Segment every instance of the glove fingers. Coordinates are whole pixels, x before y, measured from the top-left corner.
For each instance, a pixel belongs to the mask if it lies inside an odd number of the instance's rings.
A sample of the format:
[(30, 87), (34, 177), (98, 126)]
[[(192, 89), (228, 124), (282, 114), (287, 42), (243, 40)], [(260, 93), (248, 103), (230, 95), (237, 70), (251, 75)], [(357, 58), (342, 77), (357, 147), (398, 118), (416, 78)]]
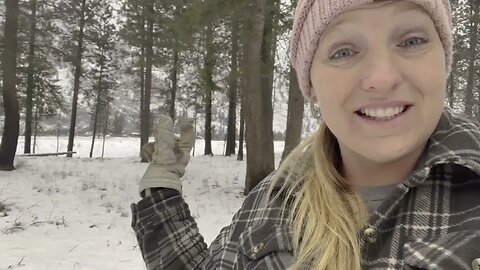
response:
[(172, 119), (168, 116), (164, 115), (160, 115), (159, 118), (157, 127), (159, 128), (157, 129), (164, 129), (171, 130), (173, 133), (173, 123)]
[(193, 124), (193, 120), (189, 119), (186, 119), (182, 121), (181, 126), (181, 133), (180, 137), (178, 141), (178, 146), (185, 151), (189, 153), (193, 147), (195, 142), (195, 134)]
[(153, 160), (152, 159), (152, 157), (154, 150), (154, 145), (153, 141), (142, 146), (141, 153), (143, 158), (145, 158), (149, 161)]
[(173, 132), (173, 123), (171, 118), (167, 116), (163, 115), (160, 115), (156, 133), (155, 134), (155, 146), (159, 148), (168, 148), (173, 149), (174, 145), (175, 139)]
[(157, 126), (157, 130), (155, 134), (155, 140), (153, 158), (153, 162), (157, 164), (170, 164), (176, 161), (176, 157), (174, 151), (175, 138), (173, 131), (173, 122), (171, 118), (167, 116), (161, 115)]

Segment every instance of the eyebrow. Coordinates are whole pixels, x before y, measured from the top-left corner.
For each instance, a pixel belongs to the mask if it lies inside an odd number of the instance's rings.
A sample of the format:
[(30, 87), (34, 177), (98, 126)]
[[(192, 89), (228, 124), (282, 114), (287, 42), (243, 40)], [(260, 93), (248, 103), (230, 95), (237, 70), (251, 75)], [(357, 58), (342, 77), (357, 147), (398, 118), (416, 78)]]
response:
[[(398, 14), (410, 12), (419, 11), (424, 14), (429, 16), (430, 18), (430, 15), (425, 9), (420, 6), (416, 5), (408, 5), (408, 6), (397, 9), (394, 13), (394, 15), (398, 15)], [(322, 36), (326, 36), (336, 28), (344, 24), (349, 23), (349, 21), (345, 19), (340, 19), (332, 24), (324, 31)], [(380, 1), (374, 1), (377, 2), (382, 2), (386, 1), (391, 2), (388, 0), (382, 0)]]

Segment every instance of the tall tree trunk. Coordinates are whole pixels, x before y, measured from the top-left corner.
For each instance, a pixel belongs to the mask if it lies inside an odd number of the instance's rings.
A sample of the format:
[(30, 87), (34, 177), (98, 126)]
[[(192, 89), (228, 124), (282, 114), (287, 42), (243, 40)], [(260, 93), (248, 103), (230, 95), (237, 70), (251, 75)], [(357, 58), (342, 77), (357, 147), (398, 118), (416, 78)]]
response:
[(28, 65), (27, 73), (28, 73), (27, 79), (26, 100), (25, 130), (24, 137), (25, 141), (24, 146), (24, 153), (30, 153), (31, 151), (32, 122), (33, 100), (33, 94), (35, 85), (34, 78), (35, 51), (36, 29), (36, 20), (37, 0), (30, 0), (31, 11), (30, 20), (29, 46)]
[(289, 88), (289, 96), (288, 105), (287, 122), (285, 143), (284, 150), (282, 156), (282, 161), (286, 158), (291, 151), (300, 143), (302, 127), (304, 110), (304, 99), (300, 90), (296, 74), (292, 66), (290, 66), (289, 77), (290, 81)]
[[(152, 0), (148, 0), (146, 8), (147, 8), (146, 17), (147, 24), (146, 43), (145, 49), (146, 51), (145, 59), (146, 63), (145, 80), (145, 86), (143, 110), (142, 119), (143, 119), (141, 136), (142, 136), (145, 143), (148, 143), (148, 139), (150, 135), (150, 106), (152, 83), (152, 77), (153, 55), (153, 32), (154, 18), (155, 14)], [(146, 158), (142, 158), (142, 162), (147, 162)]]
[(145, 29), (145, 19), (146, 15), (145, 6), (142, 6), (142, 16), (140, 28), (141, 42), (140, 68), (140, 147), (139, 154), (141, 158), (141, 162), (147, 162), (147, 159), (141, 155), (141, 149), (144, 145), (148, 143), (148, 135), (144, 137), (143, 130), (144, 130), (143, 126), (145, 125), (143, 116), (144, 112), (145, 87), (145, 43), (146, 38)]
[[(93, 131), (92, 136), (91, 147), (89, 155), (90, 158), (92, 158), (93, 154), (95, 139), (97, 128), (98, 123), (97, 122), (98, 117), (99, 105), (100, 101), (98, 96), (97, 97), (96, 106), (94, 115), (93, 126)], [(98, 94), (98, 92), (96, 93)]]
[(237, 154), (237, 160), (239, 161), (243, 161), (244, 151), (244, 138), (245, 118), (245, 100), (243, 92), (241, 95), (241, 102), (240, 107), (241, 105), (240, 113), (240, 117), (239, 136), (239, 148)]
[[(38, 127), (39, 117), (39, 105), (38, 98), (36, 104), (35, 108), (34, 123), (34, 132), (33, 149), (33, 154), (37, 153), (36, 152), (36, 143)], [(57, 151), (58, 153), (58, 150)]]
[(278, 0), (266, 1), (265, 20), (265, 24), (264, 29), (261, 55), (262, 59), (262, 72), (261, 85), (262, 89), (265, 89), (265, 98), (271, 101), (272, 105), (272, 120), (273, 118), (273, 111), (274, 99), (272, 99), (273, 86), (276, 45), (277, 38), (276, 33), (273, 26), (278, 24), (276, 18), (279, 16), (275, 16), (279, 4)]
[(247, 153), (247, 165), (245, 189), (244, 193), (247, 194), (265, 177), (274, 170), (273, 132), (272, 125), (273, 111), (272, 113), (271, 87), (263, 87), (267, 75), (262, 73), (266, 68), (268, 56), (266, 48), (271, 48), (268, 44), (264, 44), (265, 36), (270, 30), (266, 28), (266, 20), (270, 11), (266, 0), (256, 0), (251, 17), (250, 34), (247, 51), (247, 63), (248, 61), (246, 96), (246, 131)]
[(239, 39), (239, 45), (242, 47), (239, 51), (239, 60), (240, 66), (238, 75), (240, 78), (239, 97), (240, 95), (240, 110), (239, 133), (238, 139), (239, 141), (239, 146), (237, 154), (237, 161), (243, 161), (244, 159), (245, 131), (246, 120), (245, 118), (247, 107), (246, 103), (246, 99), (248, 83), (248, 75), (249, 65), (247, 57), (248, 52), (247, 51), (249, 47), (248, 44), (249, 39), (248, 36), (249, 34), (248, 29), (250, 22), (250, 18), (247, 17), (241, 21), (243, 27), (239, 27), (240, 31), (240, 36), (243, 37)]
[(236, 122), (237, 102), (237, 98), (238, 64), (237, 62), (238, 54), (239, 30), (238, 13), (236, 9), (232, 13), (232, 19), (231, 34), (232, 38), (231, 59), (231, 63), (229, 81), (229, 109), (228, 114), (227, 135), (226, 156), (235, 155), (236, 131)]
[(448, 101), (449, 107), (454, 108), (455, 98), (455, 94), (456, 90), (455, 85), (455, 74), (458, 64), (458, 59), (456, 55), (454, 53), (452, 64), (452, 70), (450, 76), (448, 80)]
[[(198, 116), (197, 106), (193, 107), (195, 108), (194, 113), (194, 128), (195, 136), (196, 138), (197, 122), (197, 114)], [(192, 151), (192, 156), (195, 156), (196, 144), (194, 143)]]
[(108, 101), (107, 105), (105, 121), (104, 129), (103, 134), (102, 155), (101, 153), (101, 157), (103, 158), (104, 156), (105, 148), (106, 136), (108, 131), (108, 127), (109, 111), (109, 103)]
[[(94, 119), (93, 127), (92, 140), (91, 147), (89, 155), (90, 158), (92, 158), (93, 154), (95, 139), (98, 123), (98, 115), (100, 110), (101, 98), (102, 91), (101, 87), (102, 85), (103, 65), (103, 60), (101, 60), (99, 78), (97, 84), (97, 96), (95, 108)], [(103, 50), (102, 52), (102, 59), (103, 57)]]
[(5, 2), (6, 6), (4, 32), (4, 48), (2, 65), (3, 73), (3, 102), (5, 115), (3, 135), (1, 140), (0, 151), (0, 170), (5, 171), (15, 170), (14, 159), (18, 142), (19, 130), (19, 107), (17, 98), (16, 79), (17, 38), (18, 18), (19, 11), (18, 4), (18, 0), (6, 0)]
[[(76, 53), (75, 64), (74, 85), (72, 103), (71, 119), (70, 124), (69, 137), (68, 142), (67, 151), (73, 151), (74, 140), (75, 134), (76, 120), (78, 97), (80, 85), (80, 80), (82, 73), (82, 60), (83, 46), (84, 32), (85, 18), (86, 0), (82, 0), (81, 10), (80, 15), (79, 32), (77, 37), (78, 41)], [(67, 157), (72, 157), (72, 154), (67, 154)]]
[(59, 150), (59, 144), (60, 130), (61, 124), (60, 126), (61, 115), (61, 111), (59, 108), (59, 111), (57, 121), (57, 128), (56, 145), (56, 151), (58, 154)]
[(206, 41), (205, 45), (206, 47), (206, 55), (204, 65), (204, 73), (205, 97), (205, 144), (204, 155), (213, 155), (211, 146), (212, 134), (211, 124), (212, 114), (212, 93), (214, 89), (213, 74), (214, 63), (213, 32), (213, 28), (211, 22), (206, 28), (206, 33), (205, 37)]
[(473, 107), (475, 103), (474, 92), (473, 94), (475, 81), (474, 82), (475, 71), (476, 49), (478, 41), (478, 37), (479, 7), (477, 0), (470, 0), (471, 13), (470, 26), (470, 44), (468, 57), (469, 59), (469, 64), (467, 80), (466, 93), (464, 103), (465, 101), (465, 113), (468, 117), (473, 115)]
[(172, 85), (170, 91), (170, 98), (169, 103), (170, 101), (169, 112), (170, 116), (173, 122), (175, 122), (175, 103), (177, 88), (177, 83), (178, 63), (179, 53), (177, 48), (175, 47), (173, 50), (173, 63), (171, 72), (170, 77)]

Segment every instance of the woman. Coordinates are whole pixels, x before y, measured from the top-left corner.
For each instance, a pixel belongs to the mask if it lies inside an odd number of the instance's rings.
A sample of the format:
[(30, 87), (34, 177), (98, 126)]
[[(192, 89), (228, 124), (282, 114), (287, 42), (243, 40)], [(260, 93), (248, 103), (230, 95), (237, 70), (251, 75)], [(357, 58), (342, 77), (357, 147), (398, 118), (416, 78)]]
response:
[(249, 195), (229, 226), (224, 228), (208, 249), (181, 195), (180, 179), (194, 138), (185, 125), (179, 148), (174, 146), (171, 120), (161, 122), (154, 150), (150, 150), (153, 160), (140, 184), (143, 199), (133, 206), (133, 225), (148, 269), (480, 269), (480, 134), (478, 125), (444, 107), (446, 80), (450, 71), (452, 52), (451, 10), (447, 0), (378, 1), (366, 0), (300, 0), (295, 15), (291, 49), (291, 57), (304, 96), (312, 101), (312, 111), (320, 113), (324, 121), (317, 132), (302, 142), (289, 156), (279, 169), (261, 182)]

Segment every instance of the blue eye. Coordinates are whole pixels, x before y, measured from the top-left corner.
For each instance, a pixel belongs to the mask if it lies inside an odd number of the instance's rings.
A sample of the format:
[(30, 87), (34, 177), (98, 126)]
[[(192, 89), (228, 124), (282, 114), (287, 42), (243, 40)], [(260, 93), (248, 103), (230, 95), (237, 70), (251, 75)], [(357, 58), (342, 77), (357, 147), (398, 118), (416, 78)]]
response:
[(331, 56), (330, 55), (330, 59), (336, 60), (352, 56), (357, 53), (352, 50), (347, 48), (343, 48), (337, 51)]
[(400, 47), (417, 47), (425, 44), (428, 43), (428, 39), (419, 37), (413, 37), (411, 38), (410, 38), (401, 43)]

